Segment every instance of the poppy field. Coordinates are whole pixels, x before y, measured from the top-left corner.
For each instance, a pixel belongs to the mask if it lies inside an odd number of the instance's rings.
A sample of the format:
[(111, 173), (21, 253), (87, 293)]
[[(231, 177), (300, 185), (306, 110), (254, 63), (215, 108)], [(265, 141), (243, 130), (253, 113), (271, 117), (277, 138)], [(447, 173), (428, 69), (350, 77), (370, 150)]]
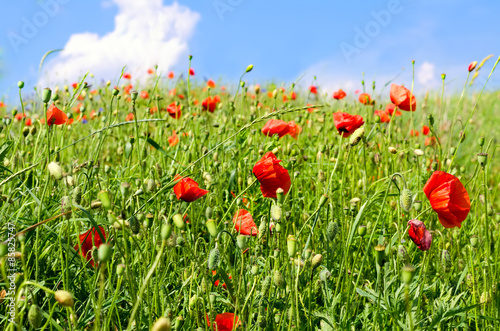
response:
[(228, 83), (202, 79), (191, 65), (182, 73), (147, 69), (148, 80), (135, 80), (136, 73), (124, 71), (116, 81), (100, 82), (87, 75), (69, 86), (53, 86), (31, 93), (19, 82), (19, 106), (0, 103), (1, 124), (0, 141), (0, 261), (1, 265), (0, 322), (4, 330), (496, 330), (500, 327), (500, 198), (500, 164), (496, 155), (500, 92), (486, 88), (500, 57), (488, 73), (483, 66), (490, 58), (464, 65), (461, 91), (446, 91), (446, 75), (442, 74), (442, 88), (414, 94), (414, 81), (359, 82), (359, 89), (328, 91), (314, 81), (301, 87), (297, 84), (253, 83), (251, 64), (243, 72), (239, 82)]

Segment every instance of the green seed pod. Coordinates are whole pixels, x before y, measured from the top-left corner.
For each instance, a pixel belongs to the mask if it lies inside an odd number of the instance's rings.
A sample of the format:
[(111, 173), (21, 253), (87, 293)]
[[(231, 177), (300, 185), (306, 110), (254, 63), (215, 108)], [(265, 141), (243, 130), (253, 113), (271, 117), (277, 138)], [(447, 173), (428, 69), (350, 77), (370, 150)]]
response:
[(154, 217), (155, 216), (151, 213), (148, 213), (146, 216), (144, 222), (143, 220), (143, 224), (144, 228), (149, 229), (150, 229), (153, 223)]
[(128, 141), (125, 145), (125, 149), (124, 150), (125, 156), (127, 159), (131, 156), (132, 150), (133, 148), (131, 143), (129, 142)]
[(366, 235), (367, 231), (367, 227), (364, 225), (360, 225), (357, 230), (358, 234), (360, 237), (364, 237)]
[(131, 231), (135, 234), (138, 234), (140, 231), (140, 224), (136, 217), (133, 215), (128, 219)]
[(101, 262), (105, 263), (109, 261), (112, 255), (112, 249), (111, 245), (107, 244), (108, 243), (104, 243), (100, 245), (98, 251), (98, 260)]
[(28, 320), (33, 329), (37, 329), (41, 326), (42, 320), (42, 312), (39, 306), (35, 304), (32, 304), (29, 310), (28, 315)]
[(258, 274), (260, 270), (259, 271), (259, 266), (257, 265), (252, 265), (251, 271), (252, 275), (256, 275)]
[(172, 218), (174, 225), (178, 228), (182, 230), (185, 227), (185, 223), (181, 214), (175, 214)]
[(55, 300), (59, 303), (59, 305), (67, 307), (73, 307), (74, 305), (74, 300), (72, 296), (69, 292), (63, 290), (59, 290), (54, 293)]
[(165, 317), (160, 317), (153, 325), (151, 329), (151, 331), (170, 331), (171, 329), (171, 320)]
[(339, 227), (337, 223), (332, 221), (328, 223), (326, 234), (329, 241), (333, 241), (337, 235), (339, 231)]
[(72, 198), (73, 204), (77, 204), (78, 206), (81, 202), (82, 198), (82, 190), (80, 186), (78, 186), (74, 188), (72, 194)]
[(271, 217), (275, 222), (279, 222), (281, 220), (282, 214), (282, 210), (280, 206), (275, 204), (273, 204), (270, 211)]
[(277, 200), (278, 204), (282, 205), (284, 201), (284, 190), (282, 188), (278, 188), (276, 191)]
[(422, 208), (422, 201), (418, 200), (415, 200), (413, 203), (414, 210), (415, 209), (418, 213)]
[[(61, 213), (66, 213), (70, 211), (71, 211), (71, 202), (69, 196), (63, 196), (61, 199)], [(71, 217), (71, 213), (67, 213), (69, 214), (65, 214), (64, 217), (66, 219), (70, 219)]]
[(242, 250), (244, 250), (246, 248), (248, 240), (248, 236), (242, 235), (238, 235), (236, 239), (238, 247)]
[(488, 154), (486, 153), (478, 153), (477, 155), (477, 159), (480, 166), (483, 168), (486, 166)]
[(483, 147), (485, 142), (485, 137), (481, 137), (478, 139), (478, 143), (480, 147)]
[(161, 231), (161, 236), (162, 240), (167, 240), (170, 236), (172, 232), (173, 227), (169, 224), (163, 224)]
[(402, 281), (407, 285), (409, 285), (411, 282), (413, 278), (415, 272), (415, 268), (414, 267), (410, 265), (407, 265), (402, 268)]
[(311, 265), (313, 270), (314, 270), (321, 264), (323, 260), (323, 256), (321, 254), (317, 254), (312, 258)]
[(478, 239), (477, 235), (472, 235), (470, 238), (470, 242), (472, 247), (475, 248), (478, 246)]
[(383, 266), (385, 262), (385, 248), (387, 248), (383, 245), (379, 245), (375, 246), (375, 254), (376, 260), (379, 266)]
[(206, 222), (206, 226), (208, 231), (210, 235), (214, 238), (217, 236), (218, 232), (217, 226), (215, 220), (211, 219), (210, 219)]
[(289, 235), (287, 239), (287, 245), (288, 253), (289, 257), (293, 258), (295, 255), (297, 251), (297, 241), (294, 235)]
[(59, 180), (62, 178), (62, 169), (60, 165), (58, 163), (54, 162), (50, 162), (47, 167), (50, 174), (54, 179)]
[(116, 268), (117, 275), (119, 276), (123, 275), (124, 271), (125, 273), (126, 265), (124, 264), (118, 264)]
[(285, 285), (285, 280), (282, 274), (279, 270), (275, 270), (273, 276), (273, 281), (275, 286), (281, 289), (284, 289), (286, 284)]
[(101, 190), (98, 194), (97, 196), (98, 198), (101, 202), (103, 207), (107, 210), (111, 210), (112, 208), (112, 202), (108, 191), (104, 190)]
[(43, 103), (47, 104), (50, 101), (52, 92), (51, 89), (47, 88), (44, 88), (42, 92), (42, 99)]
[(156, 185), (154, 180), (152, 179), (147, 179), (146, 182), (145, 189), (146, 193), (152, 194), (154, 193), (156, 189)]
[(216, 243), (214, 248), (210, 251), (208, 261), (208, 269), (211, 270), (215, 270), (218, 266), (220, 262), (220, 253)]
[(412, 194), (410, 190), (406, 188), (402, 190), (400, 197), (400, 204), (404, 211), (409, 212), (412, 206), (413, 200)]

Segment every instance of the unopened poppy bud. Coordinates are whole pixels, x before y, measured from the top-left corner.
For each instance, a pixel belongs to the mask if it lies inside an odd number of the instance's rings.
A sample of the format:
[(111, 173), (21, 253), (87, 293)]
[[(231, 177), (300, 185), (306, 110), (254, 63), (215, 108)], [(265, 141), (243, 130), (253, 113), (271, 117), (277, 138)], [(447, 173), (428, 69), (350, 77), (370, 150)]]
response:
[(251, 64), (247, 66), (246, 71), (247, 73), (251, 71), (252, 71), (253, 67), (253, 64)]
[(178, 228), (182, 230), (185, 226), (185, 224), (183, 218), (181, 214), (175, 214), (172, 218), (174, 225)]
[(216, 244), (214, 248), (210, 251), (208, 259), (208, 269), (210, 270), (214, 270), (219, 266), (220, 260), (220, 253), (217, 244)]
[(412, 194), (410, 190), (406, 188), (402, 191), (400, 198), (400, 204), (404, 211), (409, 212), (412, 206), (413, 200)]
[(278, 90), (276, 89), (274, 89), (272, 93), (273, 100), (274, 99), (276, 99), (278, 94)]
[(112, 248), (110, 244), (104, 243), (100, 245), (98, 251), (98, 257), (99, 261), (105, 263), (109, 261), (112, 255)]
[(290, 258), (294, 257), (297, 251), (297, 241), (294, 235), (289, 235), (287, 239), (287, 244), (288, 254)]
[(205, 224), (210, 235), (215, 238), (217, 236), (218, 232), (217, 226), (215, 220), (211, 219), (209, 219)]
[(395, 147), (389, 146), (391, 147), (388, 147), (389, 152), (392, 154), (397, 154), (397, 149)]
[(422, 208), (422, 201), (418, 200), (416, 200), (413, 202), (413, 206), (414, 208), (417, 212), (421, 210)]
[(413, 278), (415, 272), (415, 268), (412, 266), (411, 265), (407, 265), (402, 268), (402, 281), (407, 285), (409, 285), (411, 282)]
[(420, 149), (415, 149), (414, 151), (414, 155), (418, 157), (421, 156), (425, 155), (424, 154), (424, 151)]
[(243, 81), (242, 82), (241, 80), (240, 85), (242, 88), (245, 86), (245, 82)]
[(171, 225), (169, 224), (163, 224), (161, 231), (161, 236), (162, 240), (167, 240), (170, 236), (173, 230)]
[(130, 192), (130, 187), (131, 187), (129, 183), (125, 182), (123, 182), (120, 186), (120, 191), (123, 198), (125, 199), (129, 196)]
[(284, 289), (285, 287), (285, 281), (283, 275), (279, 270), (275, 270), (273, 275), (273, 279), (274, 285), (278, 287), (279, 288)]
[(171, 320), (165, 317), (160, 317), (153, 325), (151, 329), (151, 331), (170, 331), (171, 329)]
[(358, 234), (360, 237), (364, 237), (365, 236), (367, 231), (367, 227), (364, 225), (360, 225), (357, 230)]
[[(61, 213), (66, 213), (70, 211), (71, 209), (71, 202), (69, 196), (63, 196), (61, 199)], [(65, 215), (65, 219), (69, 219), (71, 216), (69, 213)]]
[(387, 248), (383, 245), (376, 245), (375, 248), (375, 253), (376, 261), (378, 264), (378, 265), (382, 267), (384, 265), (385, 261), (385, 248)]
[(433, 126), (434, 122), (434, 118), (432, 114), (428, 114), (427, 118), (430, 126)]
[(20, 89), (24, 88), (25, 83), (23, 81), (19, 81), (18, 84), (18, 88)]
[(354, 132), (350, 137), (350, 145), (354, 147), (355, 146), (359, 143), (364, 136), (365, 135), (365, 131), (364, 126), (362, 126), (360, 127), (354, 131)]
[(245, 250), (245, 249), (247, 245), (248, 240), (248, 236), (242, 235), (238, 235), (236, 239), (238, 247), (241, 249), (239, 250)]
[(138, 96), (138, 92), (134, 90), (134, 91), (131, 92), (131, 97), (132, 101), (135, 101), (136, 100)]
[(267, 228), (268, 224), (264, 218), (261, 221), (260, 225), (259, 223), (259, 231), (258, 238), (260, 239), (264, 237), (267, 231)]
[(129, 219), (129, 225), (131, 230), (133, 234), (138, 234), (140, 231), (140, 223), (136, 216), (132, 215)]
[(478, 143), (480, 147), (483, 147), (485, 142), (485, 137), (481, 137), (478, 139)]
[(339, 231), (339, 227), (337, 223), (332, 221), (328, 223), (327, 230), (326, 232), (328, 240), (333, 241), (337, 235)]
[(459, 135), (459, 139), (461, 143), (465, 140), (466, 136), (464, 131), (461, 131)]
[(488, 154), (486, 153), (478, 153), (477, 156), (478, 162), (483, 169), (485, 167), (487, 162), (487, 158)]
[(189, 308), (192, 310), (196, 308), (196, 305), (198, 301), (198, 297), (196, 294), (192, 296), (189, 300)]
[(112, 207), (111, 198), (110, 200), (109, 192), (105, 190), (103, 190), (99, 192), (97, 196), (100, 201), (101, 201), (102, 205), (105, 209), (110, 210)]
[(58, 163), (54, 162), (50, 162), (47, 167), (51, 176), (55, 178), (53, 179), (60, 180), (62, 177), (62, 169), (60, 165)]
[(277, 234), (281, 233), (281, 223), (276, 223), (275, 228), (276, 233), (279, 233)]
[[(277, 205), (273, 204), (271, 207), (270, 212), (271, 217), (275, 222), (279, 222), (281, 220), (282, 216), (282, 210), (280, 206), (281, 205)], [(279, 188), (278, 190), (280, 190)]]
[(254, 275), (257, 275), (259, 272), (259, 266), (257, 265), (253, 265), (251, 269), (251, 273)]
[(328, 269), (324, 268), (320, 271), (319, 276), (320, 280), (324, 282), (328, 281), (331, 277), (332, 276), (330, 271)]
[(73, 307), (74, 305), (74, 300), (72, 296), (69, 292), (63, 290), (59, 290), (55, 292), (54, 296), (56, 301), (62, 306), (69, 307)]
[(213, 209), (209, 206), (208, 205), (205, 211), (205, 215), (208, 220), (212, 219), (213, 215)]
[(28, 320), (33, 329), (37, 329), (41, 326), (42, 320), (42, 312), (39, 306), (35, 304), (32, 304), (29, 310), (28, 315)]
[(472, 235), (470, 238), (470, 242), (472, 247), (475, 248), (478, 246), (478, 239), (477, 235)]
[(478, 62), (476, 61), (474, 61), (470, 63), (468, 67), (468, 71), (470, 72), (474, 70), (475, 69)]
[(79, 204), (81, 203), (82, 195), (82, 190), (80, 186), (78, 186), (74, 188), (72, 194), (72, 199), (74, 204)]
[(117, 96), (119, 94), (119, 90), (116, 88), (114, 88), (112, 92), (113, 96)]
[(323, 256), (321, 254), (317, 254), (312, 258), (311, 265), (313, 270), (314, 270), (321, 264), (323, 260)]
[(442, 80), (445, 80), (446, 79), (446, 75), (447, 74), (443, 73), (441, 75)]
[(283, 203), (284, 199), (284, 190), (282, 188), (278, 188), (276, 191), (276, 195), (278, 203), (281, 205)]
[(52, 92), (49, 88), (45, 88), (42, 92), (42, 99), (43, 103), (47, 104), (50, 101)]

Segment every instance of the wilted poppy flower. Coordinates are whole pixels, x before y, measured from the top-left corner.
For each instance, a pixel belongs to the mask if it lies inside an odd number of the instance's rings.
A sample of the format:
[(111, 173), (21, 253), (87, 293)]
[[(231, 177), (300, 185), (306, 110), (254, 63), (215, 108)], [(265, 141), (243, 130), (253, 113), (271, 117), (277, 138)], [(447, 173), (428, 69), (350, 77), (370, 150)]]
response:
[(53, 104), (51, 104), (51, 105), (47, 111), (47, 121), (49, 126), (54, 125), (60, 125), (66, 123), (68, 119), (67, 115), (59, 109)]
[(270, 119), (265, 125), (262, 130), (263, 134), (269, 137), (276, 135), (280, 138), (289, 133), (290, 133), (290, 128), (289, 124), (282, 120), (272, 119)]
[(123, 76), (124, 79), (131, 79), (131, 74), (127, 73), (124, 73)]
[[(388, 104), (387, 104), (386, 108), (386, 112), (392, 116), (395, 115), (393, 116), (401, 116), (402, 114), (399, 110), (395, 110), (395, 108), (396, 106), (392, 103)], [(394, 114), (394, 111), (396, 113)]]
[(169, 136), (168, 139), (169, 145), (172, 147), (178, 144), (179, 143), (179, 139), (177, 135), (175, 130), (173, 130), (172, 136)]
[(179, 119), (180, 118), (182, 113), (181, 108), (181, 104), (177, 105), (176, 102), (172, 102), (167, 108), (167, 110), (170, 116), (175, 119)]
[(297, 138), (299, 134), (302, 130), (302, 129), (299, 125), (294, 122), (296, 121), (291, 121), (288, 123), (289, 129), (289, 135), (293, 137), (294, 139), (298, 139)]
[(148, 99), (149, 97), (149, 93), (147, 91), (143, 91), (140, 93), (140, 97), (143, 99)]
[(125, 119), (126, 121), (130, 121), (134, 120), (134, 115), (133, 113), (129, 113), (126, 117)]
[(408, 223), (409, 228), (408, 232), (411, 239), (417, 246), (420, 250), (425, 251), (430, 249), (432, 240), (432, 236), (425, 226), (424, 223), (418, 220), (409, 220)]
[(169, 79), (173, 79), (174, 77), (174, 73), (175, 72), (171, 71), (168, 73), (168, 77)]
[(351, 115), (347, 113), (337, 112), (333, 113), (334, 121), (336, 127), (340, 135), (345, 138), (349, 137), (353, 132), (364, 124), (363, 118), (359, 115)]
[(189, 75), (194, 76), (195, 74), (194, 69), (193, 68), (189, 68)]
[(207, 81), (207, 86), (211, 88), (215, 88), (216, 85), (214, 81), (210, 79), (210, 80)]
[[(90, 262), (91, 265), (94, 266), (94, 260), (93, 262), (91, 251), (92, 253), (93, 246), (99, 247), (102, 243), (106, 241), (106, 235), (103, 226), (98, 226), (103, 236), (103, 238), (99, 235), (99, 231), (94, 227), (93, 227), (84, 233), (79, 235), (79, 239), (80, 245), (75, 245), (74, 248), (77, 251)], [(78, 250), (81, 245), (81, 251)]]
[(390, 116), (386, 111), (382, 110), (375, 110), (374, 115), (380, 117), (380, 122), (382, 123), (386, 123), (390, 122), (391, 117)]
[(271, 152), (267, 152), (263, 157), (263, 158), (256, 163), (253, 168), (253, 173), (259, 181), (261, 191), (264, 197), (276, 198), (276, 190), (280, 188), (287, 194), (291, 185), (291, 180), (288, 171), (278, 163), (282, 162)]
[(346, 94), (342, 89), (338, 89), (340, 90), (333, 92), (333, 98), (337, 100), (339, 100), (343, 99), (346, 95)]
[(462, 222), (466, 219), (471, 207), (470, 200), (468, 193), (458, 178), (450, 174), (440, 171), (435, 171), (429, 179), (423, 189), (425, 194), (429, 200), (432, 208), (438, 214), (439, 220), (445, 228), (460, 227)]
[(390, 97), (392, 102), (402, 110), (409, 111), (415, 111), (417, 106), (416, 99), (408, 89), (403, 86), (400, 86), (395, 84), (391, 84)]
[[(224, 313), (222, 314), (218, 314), (215, 319), (214, 325), (213, 326), (213, 330), (222, 331), (231, 331), (236, 330), (236, 329), (241, 323), (238, 318), (239, 317), (233, 314), (235, 313)], [(208, 315), (207, 316), (207, 324), (209, 328), (211, 326)], [(233, 326), (234, 324), (234, 328), (233, 330)]]
[(309, 89), (310, 93), (315, 94), (317, 94), (317, 87), (315, 86), (310, 86)]
[(359, 102), (366, 105), (370, 105), (373, 104), (371, 97), (368, 93), (361, 93), (358, 98)]
[(251, 215), (248, 211), (240, 208), (233, 218), (233, 223), (237, 232), (242, 235), (248, 235), (255, 236), (259, 233), (256, 225)]
[(428, 135), (430, 131), (430, 128), (428, 126), (424, 125), (422, 129), (423, 136), (424, 135)]
[(208, 97), (204, 100), (202, 101), (202, 105), (203, 109), (213, 113), (217, 106), (220, 101), (220, 97), (217, 95), (213, 96), (215, 97)]
[(178, 200), (182, 200), (186, 202), (192, 202), (206, 195), (209, 191), (199, 188), (199, 184), (189, 177), (185, 177), (180, 180), (174, 187), (174, 192)]

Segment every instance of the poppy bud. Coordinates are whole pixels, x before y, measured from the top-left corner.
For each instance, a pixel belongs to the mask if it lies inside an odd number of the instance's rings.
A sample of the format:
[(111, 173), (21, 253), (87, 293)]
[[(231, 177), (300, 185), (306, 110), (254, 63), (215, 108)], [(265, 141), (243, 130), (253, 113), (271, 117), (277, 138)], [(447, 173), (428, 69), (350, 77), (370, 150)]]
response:
[(364, 126), (361, 126), (353, 132), (353, 133), (350, 137), (350, 145), (353, 147), (357, 145), (365, 135), (365, 131)]
[(275, 270), (273, 275), (273, 279), (274, 285), (278, 287), (279, 288), (284, 289), (285, 287), (285, 282), (284, 278), (282, 274), (279, 270)]
[(54, 296), (56, 301), (62, 306), (69, 307), (73, 307), (74, 305), (74, 300), (72, 296), (69, 292), (63, 290), (59, 290), (55, 292)]
[(153, 325), (151, 329), (151, 331), (170, 331), (171, 329), (171, 320), (165, 317), (160, 317)]
[(478, 139), (478, 143), (480, 147), (483, 147), (485, 142), (485, 137), (481, 137)]
[(441, 75), (442, 80), (445, 80), (446, 79), (446, 75), (447, 74), (443, 73)]
[(98, 251), (98, 257), (99, 261), (105, 263), (110, 260), (112, 253), (112, 248), (110, 244), (104, 243), (100, 245)]
[(402, 281), (407, 285), (409, 285), (411, 282), (413, 278), (415, 272), (415, 268), (412, 266), (411, 265), (407, 265), (402, 268)]
[(183, 218), (181, 214), (175, 214), (172, 218), (174, 225), (178, 228), (182, 230), (184, 228), (185, 224)]
[(108, 191), (103, 190), (99, 192), (97, 196), (100, 201), (105, 209), (110, 210), (112, 206), (110, 197)]
[(41, 326), (42, 318), (42, 312), (39, 306), (35, 304), (32, 304), (29, 310), (28, 315), (28, 320), (33, 329), (37, 329)]
[(465, 140), (466, 136), (464, 131), (461, 131), (459, 135), (459, 139), (461, 143)]
[(151, 228), (153, 222), (154, 216), (152, 213), (148, 213), (146, 216), (145, 220), (143, 222), (143, 226), (148, 229)]
[(402, 191), (400, 198), (400, 203), (402, 208), (407, 212), (409, 212), (412, 206), (413, 200), (412, 194), (410, 190), (406, 188)]
[(8, 248), (7, 244), (4, 243), (0, 243), (0, 258), (6, 256), (8, 253)]
[(475, 248), (478, 246), (478, 239), (477, 235), (472, 235), (470, 238), (470, 242), (472, 247)]
[(261, 288), (262, 288), (261, 290), (262, 294), (264, 297), (268, 295), (270, 289), (271, 283), (271, 276), (266, 276), (263, 280)]
[(425, 155), (424, 154), (424, 151), (420, 149), (415, 149), (414, 151), (414, 155), (418, 157), (421, 156)]
[(413, 202), (413, 206), (414, 208), (417, 212), (421, 210), (422, 208), (422, 201), (418, 200), (416, 200)]
[(48, 167), (49, 173), (55, 178), (53, 179), (60, 180), (62, 177), (62, 169), (60, 165), (58, 163), (54, 162), (50, 162), (47, 167)]
[(427, 118), (430, 126), (433, 126), (434, 122), (434, 118), (432, 114), (428, 114)]
[(169, 224), (163, 224), (161, 231), (161, 236), (162, 240), (167, 240), (170, 236), (172, 232), (172, 226)]
[[(274, 203), (271, 207), (270, 211), (271, 217), (275, 222), (279, 222), (281, 220), (282, 216), (282, 210), (280, 206), (281, 205), (274, 205)], [(283, 190), (279, 189), (277, 190), (281, 190), (283, 193)]]
[(273, 99), (276, 99), (277, 97), (278, 91), (276, 88), (274, 91), (273, 89), (272, 95)]
[(216, 244), (214, 248), (210, 251), (208, 259), (208, 269), (210, 270), (214, 270), (219, 266), (220, 260), (220, 253), (217, 244)]
[(242, 235), (238, 235), (236, 239), (238, 247), (243, 251), (246, 248), (248, 240), (248, 236)]
[(364, 237), (365, 236), (367, 231), (367, 227), (364, 225), (360, 225), (357, 230), (358, 234), (360, 237)]
[(250, 70), (251, 72), (253, 68), (253, 64), (249, 64), (251, 65), (248, 65), (246, 69), (246, 73), (250, 72)]
[(264, 237), (266, 233), (268, 224), (267, 223), (265, 219), (263, 218), (259, 226), (259, 231), (258, 238), (260, 239)]
[(74, 188), (72, 194), (72, 199), (74, 204), (79, 204), (81, 203), (82, 195), (81, 187), (79, 186), (78, 186)]
[(174, 321), (173, 325), (173, 329), (176, 330), (181, 330), (184, 323), (184, 318), (181, 316), (177, 316)]
[(47, 104), (50, 100), (51, 99), (51, 95), (52, 91), (48, 88), (45, 88), (42, 92), (42, 99), (43, 103)]
[(321, 264), (323, 260), (323, 256), (321, 254), (317, 254), (312, 258), (311, 265), (313, 270), (314, 270)]
[(133, 234), (138, 234), (140, 231), (140, 224), (137, 218), (133, 215), (129, 218), (128, 222), (129, 221), (130, 228)]
[(470, 63), (468, 67), (468, 71), (470, 72), (474, 70), (475, 69), (478, 62), (476, 61), (474, 61)]
[[(61, 213), (65, 213), (70, 211), (71, 209), (71, 204), (69, 196), (63, 196), (61, 199)], [(65, 219), (69, 219), (71, 216), (69, 213), (65, 215)]]
[(383, 266), (385, 262), (385, 248), (387, 248), (383, 245), (376, 245), (375, 248), (376, 261), (380, 267), (384, 267)]
[(389, 146), (391, 147), (388, 147), (389, 152), (392, 154), (397, 154), (397, 149), (395, 147)]
[(488, 154), (486, 153), (478, 153), (477, 156), (478, 161), (481, 167), (484, 169), (484, 166), (485, 168), (487, 162), (487, 158)]
[(215, 238), (217, 236), (218, 232), (217, 226), (215, 220), (211, 219), (209, 219), (205, 224), (210, 235)]
[(288, 254), (290, 258), (294, 257), (297, 251), (297, 241), (294, 235), (289, 235), (287, 239), (287, 244)]
[(339, 231), (339, 227), (337, 223), (332, 221), (328, 223), (327, 230), (326, 232), (328, 240), (333, 241), (337, 235)]

